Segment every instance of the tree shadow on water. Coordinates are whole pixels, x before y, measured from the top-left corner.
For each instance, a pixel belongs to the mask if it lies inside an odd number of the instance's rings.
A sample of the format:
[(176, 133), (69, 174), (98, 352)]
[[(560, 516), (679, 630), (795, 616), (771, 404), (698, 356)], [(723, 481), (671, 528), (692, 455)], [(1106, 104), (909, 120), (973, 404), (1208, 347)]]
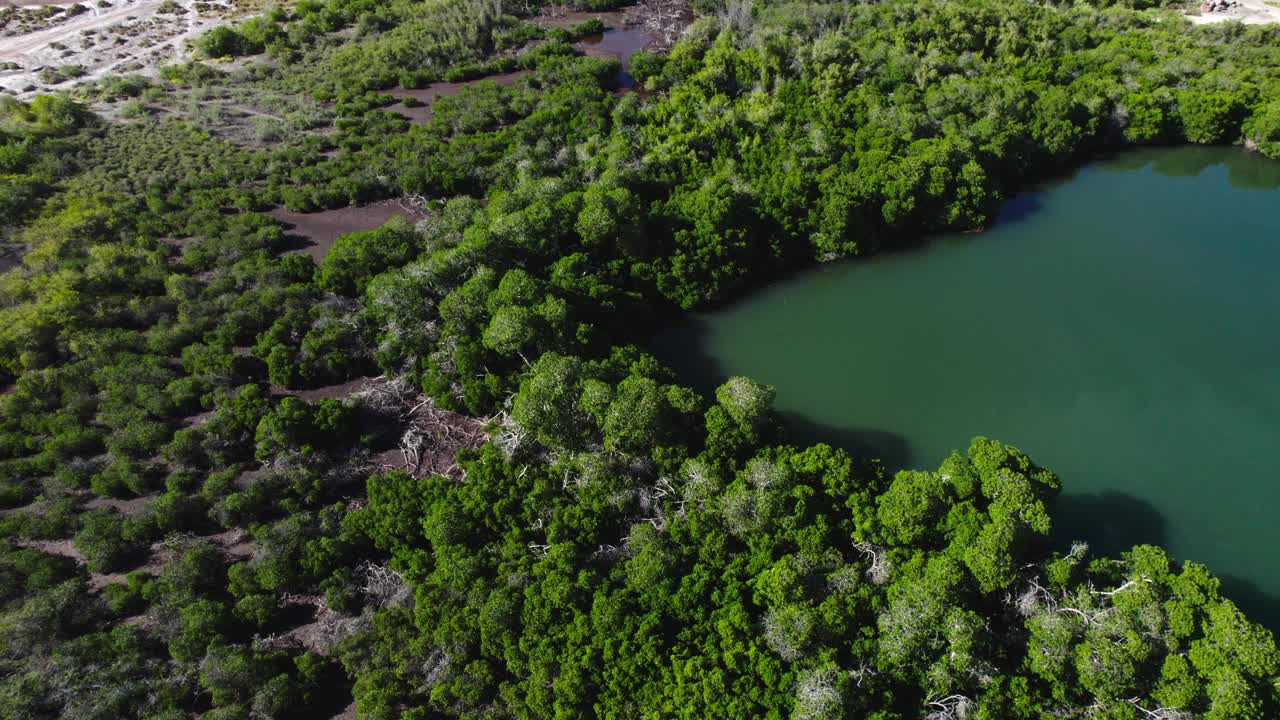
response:
[[(1108, 491), (1094, 494), (1065, 494), (1059, 497), (1054, 514), (1053, 529), (1055, 544), (1065, 551), (1073, 540), (1088, 541), (1092, 556), (1118, 557), (1137, 544), (1167, 546), (1167, 522), (1157, 509), (1145, 500), (1118, 491)], [(812, 421), (797, 413), (783, 413), (784, 440), (800, 445), (823, 443), (846, 450), (857, 460), (877, 459), (890, 472), (920, 466), (919, 460), (914, 458), (909, 441), (901, 435), (880, 429), (836, 427)], [(1252, 620), (1280, 635), (1280, 598), (1267, 592), (1250, 580), (1236, 576), (1214, 573), (1220, 579), (1222, 595), (1232, 600)]]
[(779, 414), (784, 426), (784, 440), (802, 446), (823, 443), (846, 451), (857, 460), (877, 460), (890, 472), (912, 467), (913, 458), (909, 441), (900, 434), (876, 428), (854, 428), (838, 427), (816, 422), (797, 413), (785, 412)]
[(709, 401), (714, 402), (714, 390), (727, 379), (721, 363), (707, 348), (706, 341), (710, 333), (709, 323), (704, 319), (695, 315), (685, 315), (678, 324), (661, 330), (653, 335), (645, 345), (645, 349), (674, 371), (681, 384), (691, 387)]
[[(1056, 545), (1065, 550), (1073, 540), (1088, 541), (1092, 555), (1116, 557), (1139, 544), (1167, 546), (1166, 520), (1149, 502), (1120, 492), (1109, 491), (1096, 494), (1065, 494), (1059, 497), (1053, 521), (1053, 534)], [(1221, 582), (1222, 595), (1232, 600), (1252, 621), (1260, 623), (1274, 632), (1280, 631), (1280, 598), (1268, 593), (1250, 580), (1236, 576), (1215, 573)], [(1180, 565), (1181, 559), (1173, 558)]]
[(1015, 195), (1007, 200), (1001, 207), (995, 223), (1000, 226), (1007, 226), (1027, 220), (1043, 208), (1043, 192), (1032, 190)]
[(1270, 190), (1280, 187), (1280, 165), (1262, 155), (1236, 147), (1197, 145), (1178, 145), (1165, 147), (1147, 147), (1118, 153), (1099, 162), (1098, 166), (1105, 170), (1127, 172), (1149, 166), (1154, 173), (1168, 178), (1195, 178), (1211, 168), (1222, 166), (1225, 170), (1228, 182), (1232, 188), (1256, 190)]
[[(852, 428), (829, 425), (815, 421), (800, 413), (783, 411), (778, 413), (783, 427), (783, 440), (801, 447), (821, 443), (847, 451), (857, 460), (877, 460), (890, 472), (912, 467), (913, 458), (909, 442), (900, 434), (876, 428)], [(706, 319), (689, 315), (680, 324), (657, 333), (646, 345), (646, 349), (674, 370), (680, 382), (693, 388), (711, 404), (715, 402), (715, 389), (729, 377), (721, 362), (707, 349), (705, 340), (710, 333)]]
[(1264, 590), (1252, 581), (1237, 576), (1217, 574), (1221, 584), (1221, 595), (1230, 599), (1242, 610), (1249, 619), (1266, 627), (1275, 635), (1280, 629), (1280, 598)]
[(1081, 540), (1089, 543), (1092, 554), (1116, 556), (1138, 544), (1165, 545), (1166, 524), (1162, 515), (1149, 502), (1121, 492), (1107, 491), (1096, 494), (1064, 494), (1057, 499), (1053, 522), (1053, 534), (1057, 545), (1067, 547), (1072, 541)]

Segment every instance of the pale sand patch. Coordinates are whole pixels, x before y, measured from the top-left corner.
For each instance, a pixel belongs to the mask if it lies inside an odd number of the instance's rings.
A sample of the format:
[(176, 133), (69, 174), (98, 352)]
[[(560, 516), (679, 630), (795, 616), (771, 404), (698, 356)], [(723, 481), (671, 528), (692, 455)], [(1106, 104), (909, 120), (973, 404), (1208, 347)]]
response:
[(1201, 8), (1198, 14), (1190, 14), (1186, 17), (1195, 24), (1206, 24), (1236, 20), (1246, 24), (1263, 24), (1280, 22), (1280, 6), (1275, 6), (1264, 0), (1235, 0), (1226, 11), (1207, 12)]
[[(90, 10), (73, 17), (57, 16), (47, 26), (31, 32), (0, 38), (0, 64), (15, 63), (19, 69), (0, 70), (0, 89), (25, 97), (118, 73), (136, 72), (151, 76), (160, 65), (179, 60), (186, 54), (186, 42), (235, 15), (234, 8), (216, 1), (201, 5), (208, 11), (203, 13), (196, 10), (197, 0), (174, 0), (183, 11), (178, 13), (159, 12), (165, 5), (164, 0), (113, 0), (109, 7), (97, 7), (96, 2), (80, 3)], [(41, 68), (78, 65), (84, 69), (84, 76), (51, 86), (40, 79)], [(75, 2), (41, 3), (69, 7)]]

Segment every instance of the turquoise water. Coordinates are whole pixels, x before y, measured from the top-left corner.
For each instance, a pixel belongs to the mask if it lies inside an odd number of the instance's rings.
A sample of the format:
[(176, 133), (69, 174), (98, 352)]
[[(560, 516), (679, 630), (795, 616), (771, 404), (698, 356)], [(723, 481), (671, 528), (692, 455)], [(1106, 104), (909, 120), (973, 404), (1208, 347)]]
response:
[(933, 467), (979, 433), (1018, 446), (1060, 475), (1066, 487), (1054, 523), (1058, 540), (1085, 539), (1099, 551), (1114, 552), (1140, 542), (1162, 543), (1178, 558), (1203, 562), (1223, 578), (1229, 594), (1258, 619), (1280, 629), (1280, 331), (1276, 323), (1280, 309), (1280, 164), (1231, 149), (1189, 147), (1135, 152), (1088, 166), (1071, 178), (1010, 200), (995, 227), (986, 233), (930, 239), (921, 249), (819, 268), (762, 290), (722, 310), (701, 314), (655, 340), (654, 351), (703, 391), (731, 375), (746, 375), (777, 386), (777, 407), (790, 418), (800, 441), (828, 441), (881, 459), (892, 467)]

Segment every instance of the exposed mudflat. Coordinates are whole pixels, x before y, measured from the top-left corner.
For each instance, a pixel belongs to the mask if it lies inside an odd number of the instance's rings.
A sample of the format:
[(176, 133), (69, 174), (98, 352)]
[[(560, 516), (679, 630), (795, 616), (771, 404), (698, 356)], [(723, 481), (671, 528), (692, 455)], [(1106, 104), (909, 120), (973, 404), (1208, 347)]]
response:
[(607, 11), (572, 10), (563, 5), (557, 6), (553, 5), (545, 7), (535, 20), (537, 24), (549, 29), (560, 28), (570, 28), (587, 20), (598, 19), (608, 27), (622, 27), (635, 21), (633, 16), (634, 8), (625, 8)]
[(354, 379), (341, 383), (303, 390), (294, 390), (278, 386), (272, 386), (271, 393), (274, 397), (280, 397), (293, 396), (312, 404), (323, 399), (346, 399), (356, 394), (378, 379), (371, 377), (359, 377)]
[(84, 506), (85, 510), (111, 509), (126, 516), (133, 516), (141, 514), (153, 500), (153, 496), (144, 496), (130, 499), (126, 499), (95, 497), (87, 501)]
[(474, 80), (454, 83), (445, 82), (435, 83), (423, 88), (414, 89), (396, 88), (387, 91), (387, 93), (399, 99), (412, 98), (422, 104), (415, 107), (400, 105), (390, 106), (385, 109), (400, 114), (416, 123), (426, 123), (432, 118), (434, 102), (442, 97), (451, 97), (460, 94), (464, 88), (486, 81), (491, 81), (501, 86), (513, 86), (521, 78), (531, 74), (526, 70), (494, 75)]
[(393, 200), (363, 205), (309, 213), (294, 212), (283, 208), (272, 210), (270, 215), (285, 226), (286, 234), (297, 237), (299, 244), (292, 252), (306, 252), (319, 265), (339, 236), (350, 233), (372, 230), (382, 226), (393, 217), (404, 217), (411, 220), (417, 219), (419, 213), (412, 206)]

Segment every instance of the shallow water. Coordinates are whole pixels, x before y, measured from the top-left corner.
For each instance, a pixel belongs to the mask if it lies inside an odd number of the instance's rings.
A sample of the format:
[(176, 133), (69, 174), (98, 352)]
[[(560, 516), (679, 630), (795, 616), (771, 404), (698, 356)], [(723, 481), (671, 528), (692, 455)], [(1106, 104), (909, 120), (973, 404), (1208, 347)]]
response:
[[(437, 82), (423, 88), (392, 88), (385, 92), (398, 99), (413, 98), (422, 104), (412, 107), (400, 104), (388, 106), (385, 110), (400, 114), (413, 123), (427, 123), (433, 118), (435, 102), (440, 98), (457, 96), (463, 89), (481, 82), (491, 81), (503, 86), (513, 86), (520, 79), (532, 73), (528, 70), (520, 70), (509, 73), (499, 74), (462, 82)], [(652, 37), (641, 28), (620, 26), (607, 29), (603, 33), (585, 37), (578, 42), (579, 49), (586, 55), (618, 59), (623, 64), (616, 81), (619, 92), (629, 92), (635, 88), (636, 82), (630, 74), (630, 58), (636, 52), (650, 46)], [(565, 17), (575, 22), (590, 18), (598, 18), (610, 23), (623, 23), (623, 15), (616, 13), (575, 13)]]
[(643, 28), (611, 28), (601, 34), (589, 36), (580, 41), (580, 45), (586, 54), (604, 57), (615, 57), (622, 63), (622, 69), (618, 77), (619, 87), (623, 89), (633, 89), (636, 83), (630, 72), (630, 59), (633, 54), (648, 47), (652, 42), (652, 38)]
[(1018, 446), (1063, 477), (1065, 488), (1054, 523), (1058, 540), (1085, 539), (1097, 550), (1113, 553), (1140, 542), (1164, 544), (1176, 557), (1205, 563), (1223, 579), (1229, 594), (1258, 619), (1280, 629), (1280, 527), (1275, 515), (1280, 495), (1280, 330), (1276, 326), (1280, 287), (1274, 276), (1280, 250), (1280, 164), (1232, 149), (1180, 148), (1134, 152), (1086, 167), (1070, 179), (1010, 200), (994, 229), (982, 234), (938, 237), (919, 250), (827, 266), (774, 285), (722, 310), (699, 315), (655, 340), (654, 350), (694, 385), (707, 391), (729, 375), (748, 375), (778, 387), (777, 405), (805, 441), (826, 441), (881, 458), (892, 467), (935, 467), (945, 455), (981, 433)]

